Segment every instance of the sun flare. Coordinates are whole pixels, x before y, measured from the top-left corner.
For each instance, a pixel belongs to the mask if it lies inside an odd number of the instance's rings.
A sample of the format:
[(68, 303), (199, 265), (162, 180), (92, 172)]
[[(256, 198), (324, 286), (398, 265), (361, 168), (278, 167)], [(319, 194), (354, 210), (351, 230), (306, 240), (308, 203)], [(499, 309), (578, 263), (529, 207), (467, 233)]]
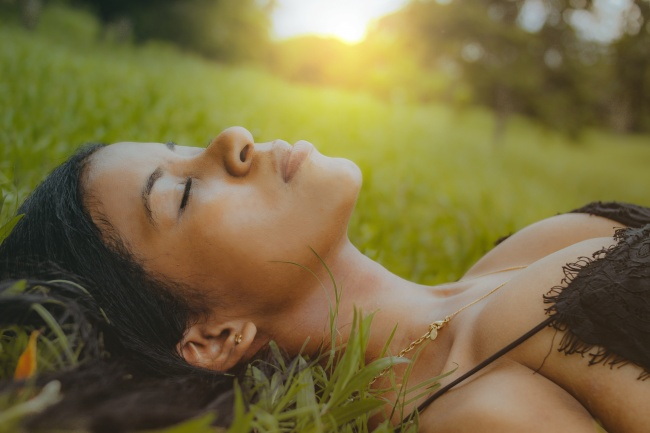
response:
[(403, 6), (407, 0), (301, 0), (279, 0), (272, 17), (273, 23), (273, 32), (276, 38), (283, 39), (300, 35), (316, 35), (330, 37), (334, 37), (351, 44), (358, 43), (364, 39), (369, 24), (374, 20)]

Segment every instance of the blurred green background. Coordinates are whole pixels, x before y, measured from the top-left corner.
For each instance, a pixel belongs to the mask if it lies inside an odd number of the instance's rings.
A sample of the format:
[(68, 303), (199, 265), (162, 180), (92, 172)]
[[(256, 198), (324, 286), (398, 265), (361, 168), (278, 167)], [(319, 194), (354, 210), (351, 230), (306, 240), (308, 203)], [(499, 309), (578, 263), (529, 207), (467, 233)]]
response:
[(68, 0), (0, 0), (0, 187), (2, 191), (1, 225), (36, 183), (82, 143), (90, 141), (173, 141), (185, 145), (203, 146), (222, 129), (235, 124), (248, 127), (258, 141), (310, 139), (323, 153), (354, 159), (364, 172), (364, 187), (349, 232), (361, 250), (400, 275), (428, 284), (459, 277), (496, 239), (538, 219), (575, 208), (591, 200), (618, 200), (650, 205), (650, 1), (617, 1), (617, 27), (609, 37), (602, 37), (597, 21), (613, 0), (485, 0), (407, 1), (402, 8), (374, 22), (361, 42), (354, 44), (312, 34), (280, 40), (272, 36), (271, 17), (279, 2), (271, 0)]

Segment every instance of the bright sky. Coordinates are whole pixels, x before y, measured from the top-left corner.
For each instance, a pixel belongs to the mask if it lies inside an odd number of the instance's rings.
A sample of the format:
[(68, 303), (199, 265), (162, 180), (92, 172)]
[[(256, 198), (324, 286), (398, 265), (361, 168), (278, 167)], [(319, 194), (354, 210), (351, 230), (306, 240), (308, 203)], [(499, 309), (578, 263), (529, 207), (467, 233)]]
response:
[[(630, 26), (637, 24), (636, 14), (640, 16), (640, 12), (634, 4), (634, 0), (594, 0), (594, 6), (593, 13), (583, 10), (575, 11), (569, 15), (570, 22), (584, 38), (600, 42), (607, 43), (618, 37)], [(528, 0), (524, 6), (520, 19), (520, 23), (525, 28), (534, 32), (540, 30), (548, 16), (548, 12), (544, 0)], [(573, 0), (577, 4), (586, 4), (586, 0)]]
[[(600, 42), (607, 43), (621, 35), (629, 26), (642, 25), (643, 21), (636, 20), (640, 17), (640, 11), (634, 4), (634, 0), (595, 0), (595, 14), (590, 14), (584, 11), (574, 12), (571, 17), (571, 22), (585, 38)], [(634, 30), (639, 31), (640, 27)]]
[[(336, 37), (346, 42), (353, 43), (360, 42), (365, 36), (368, 25), (374, 20), (399, 9), (410, 0), (277, 0), (277, 6), (272, 14), (273, 34), (279, 40), (299, 35), (310, 34)], [(623, 12), (633, 7), (634, 0), (595, 0), (596, 14), (591, 14), (585, 11), (574, 12), (570, 20), (585, 38), (607, 42), (619, 36), (626, 26), (626, 17)], [(548, 15), (543, 0), (529, 0), (525, 6), (520, 21), (524, 28), (538, 32)], [(578, 4), (586, 0), (573, 0)], [(441, 3), (451, 0), (436, 0)]]
[(305, 34), (314, 34), (322, 36), (333, 36), (350, 43), (360, 42), (364, 38), (368, 25), (375, 19), (399, 9), (406, 4), (409, 0), (278, 0), (276, 8), (272, 16), (273, 28), (273, 33), (276, 38), (282, 39)]

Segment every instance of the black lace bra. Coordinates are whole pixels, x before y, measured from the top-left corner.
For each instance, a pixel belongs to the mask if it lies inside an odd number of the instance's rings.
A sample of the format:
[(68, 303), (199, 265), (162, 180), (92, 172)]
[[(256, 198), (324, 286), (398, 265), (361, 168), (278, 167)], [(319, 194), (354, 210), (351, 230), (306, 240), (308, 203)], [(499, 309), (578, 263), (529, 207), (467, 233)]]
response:
[[(591, 257), (582, 257), (577, 262), (564, 265), (564, 279), (544, 296), (544, 300), (549, 306), (546, 311), (549, 317), (532, 329), (432, 395), (416, 409), (420, 413), (434, 401), (455, 386), (473, 375), (548, 326), (565, 332), (558, 350), (567, 354), (579, 353), (588, 357), (589, 365), (600, 364), (614, 365), (632, 362), (643, 369), (638, 379), (644, 380), (650, 377), (650, 208), (617, 202), (594, 202), (570, 212), (585, 213), (609, 218), (628, 227), (617, 230), (615, 236), (617, 243), (612, 247), (595, 252)], [(409, 416), (401, 424), (410, 421), (413, 416)], [(394, 431), (401, 431), (401, 425)]]

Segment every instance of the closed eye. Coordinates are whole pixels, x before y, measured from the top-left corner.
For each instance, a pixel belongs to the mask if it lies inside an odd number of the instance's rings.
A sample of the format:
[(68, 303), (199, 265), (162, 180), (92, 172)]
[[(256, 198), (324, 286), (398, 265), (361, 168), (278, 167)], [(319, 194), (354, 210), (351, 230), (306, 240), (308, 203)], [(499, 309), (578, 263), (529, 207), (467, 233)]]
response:
[(183, 212), (188, 202), (190, 195), (192, 183), (192, 178), (187, 178), (183, 194), (181, 201), (179, 210), (179, 214)]

